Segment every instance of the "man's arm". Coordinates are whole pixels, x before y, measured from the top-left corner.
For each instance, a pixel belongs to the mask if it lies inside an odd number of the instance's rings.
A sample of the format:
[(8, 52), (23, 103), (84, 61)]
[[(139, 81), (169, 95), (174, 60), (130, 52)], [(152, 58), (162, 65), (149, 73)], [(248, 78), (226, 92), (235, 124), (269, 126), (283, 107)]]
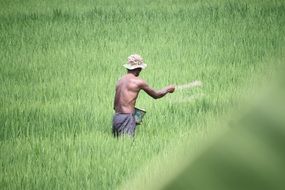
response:
[(175, 88), (173, 85), (170, 85), (162, 89), (158, 90), (156, 90), (152, 88), (144, 81), (142, 81), (140, 86), (141, 88), (142, 89), (150, 96), (155, 99), (156, 99), (160, 98), (164, 96), (168, 93), (170, 93), (174, 92)]

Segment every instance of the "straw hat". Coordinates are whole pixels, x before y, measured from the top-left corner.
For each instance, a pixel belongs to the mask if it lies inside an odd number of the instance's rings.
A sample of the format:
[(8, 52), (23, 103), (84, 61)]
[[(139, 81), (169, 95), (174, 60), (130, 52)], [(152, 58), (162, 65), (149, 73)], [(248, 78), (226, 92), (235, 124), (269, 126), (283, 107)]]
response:
[(128, 58), (128, 63), (123, 65), (123, 66), (129, 70), (133, 70), (139, 68), (143, 69), (147, 67), (147, 64), (145, 64), (143, 59), (140, 55), (136, 54), (132, 54), (134, 55), (130, 55)]

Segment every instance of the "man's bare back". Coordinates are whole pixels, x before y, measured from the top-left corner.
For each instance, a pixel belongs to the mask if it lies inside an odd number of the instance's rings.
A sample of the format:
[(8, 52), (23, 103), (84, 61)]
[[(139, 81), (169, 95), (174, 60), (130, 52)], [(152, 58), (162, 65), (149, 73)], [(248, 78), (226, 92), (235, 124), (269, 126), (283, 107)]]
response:
[(116, 113), (133, 113), (137, 97), (140, 90), (140, 86), (142, 82), (142, 80), (135, 76), (131, 74), (126, 74), (117, 82), (116, 89), (115, 99), (114, 104), (114, 108)]
[(149, 86), (145, 81), (141, 79), (137, 76), (139, 73), (138, 74), (131, 72), (129, 72), (129, 73), (123, 76), (117, 83), (116, 87), (116, 91), (114, 103), (114, 109), (116, 113), (133, 113), (136, 101), (136, 100), (141, 89), (145, 91), (147, 94), (156, 99), (162, 97), (168, 93), (172, 93), (175, 89), (176, 88), (172, 85), (169, 86), (157, 91), (150, 87)]

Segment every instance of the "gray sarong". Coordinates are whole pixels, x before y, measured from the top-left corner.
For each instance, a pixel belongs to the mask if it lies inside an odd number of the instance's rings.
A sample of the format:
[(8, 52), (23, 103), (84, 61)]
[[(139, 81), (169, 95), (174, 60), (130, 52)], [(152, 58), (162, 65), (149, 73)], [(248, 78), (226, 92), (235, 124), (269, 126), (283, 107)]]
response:
[(134, 115), (131, 113), (127, 114), (121, 113), (116, 113), (113, 117), (113, 124), (112, 131), (114, 136), (117, 137), (123, 134), (125, 134), (129, 135), (134, 136), (135, 132), (136, 124)]

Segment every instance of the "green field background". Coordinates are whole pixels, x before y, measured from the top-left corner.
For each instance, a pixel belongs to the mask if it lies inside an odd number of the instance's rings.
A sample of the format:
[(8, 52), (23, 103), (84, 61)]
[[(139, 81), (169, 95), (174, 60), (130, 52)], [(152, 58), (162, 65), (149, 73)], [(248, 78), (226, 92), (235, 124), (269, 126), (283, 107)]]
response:
[[(197, 1), (193, 0), (139, 1), (109, 1), (27, 0), (1, 0), (0, 5), (0, 87), (0, 189), (114, 189), (132, 180), (135, 175), (149, 176), (153, 171), (146, 169), (150, 163), (164, 168), (161, 161), (171, 155), (177, 146), (198, 137), (206, 138), (209, 128), (221, 128), (213, 124), (238, 105), (239, 101), (260, 77), (265, 78), (270, 75), (273, 62), (284, 56), (285, 32), (285, 3), (281, 0), (270, 1), (262, 0), (235, 1), (231, 0)], [(153, 100), (143, 92), (139, 95), (138, 106), (147, 110), (143, 125), (137, 127), (135, 139), (113, 139), (111, 132), (112, 113), (115, 83), (126, 71), (122, 66), (133, 53), (141, 54), (148, 66), (140, 75), (153, 87), (158, 89), (170, 84), (183, 84), (200, 79), (204, 84), (202, 88), (191, 90), (178, 91), (160, 100)], [(202, 96), (194, 101), (191, 97), (197, 94)]]

